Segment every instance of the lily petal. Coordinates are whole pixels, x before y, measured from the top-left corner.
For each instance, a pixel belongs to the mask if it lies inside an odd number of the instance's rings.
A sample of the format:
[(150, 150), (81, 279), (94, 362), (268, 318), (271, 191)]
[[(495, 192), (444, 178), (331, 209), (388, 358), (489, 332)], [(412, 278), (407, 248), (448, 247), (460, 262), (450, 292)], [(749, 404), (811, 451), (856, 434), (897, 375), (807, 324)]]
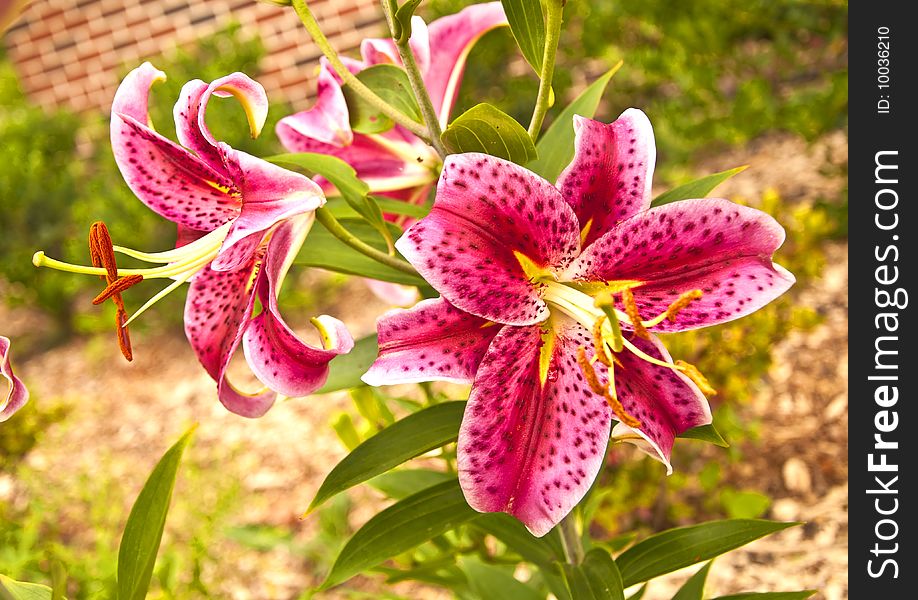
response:
[(303, 147), (304, 141), (300, 138), (304, 136), (314, 144), (326, 145), (344, 149), (352, 144), (354, 135), (349, 125), (349, 112), (341, 86), (327, 63), (323, 61), (320, 67), (317, 83), (317, 100), (312, 108), (283, 118), (277, 123), (276, 132), (283, 145), (290, 150), (296, 152), (317, 152), (319, 147)]
[(224, 376), (218, 381), (218, 397), (221, 403), (232, 413), (248, 418), (257, 418), (263, 416), (273, 405), (278, 394), (267, 387), (252, 393), (242, 391), (237, 388)]
[(410, 309), (393, 309), (377, 319), (379, 356), (361, 380), (374, 386), (437, 380), (471, 384), (483, 356), (500, 327), (458, 309), (442, 298), (423, 300)]
[(227, 162), (234, 180), (238, 182), (243, 200), (241, 212), (233, 223), (211, 268), (218, 271), (236, 270), (250, 260), (265, 233), (280, 222), (302, 214), (310, 213), (325, 204), (325, 197), (320, 187), (313, 181), (304, 175), (290, 171), (221, 143), (220, 149), (227, 157)]
[(268, 109), (267, 95), (263, 87), (243, 73), (236, 72), (218, 79), (209, 84), (199, 80), (188, 81), (183, 87), (179, 99), (175, 105), (173, 112), (178, 140), (185, 147), (192, 150), (212, 167), (218, 171), (224, 168), (222, 153), (218, 151), (216, 141), (207, 127), (205, 118), (207, 106), (211, 96), (225, 97), (231, 95), (235, 96), (243, 106), (248, 120), (252, 137), (258, 136), (267, 117)]
[[(636, 444), (640, 449), (666, 466), (668, 475), (673, 471), (670, 460), (673, 443), (676, 436), (691, 428), (712, 423), (712, 417), (708, 402), (697, 386), (680, 372), (647, 362), (626, 351), (616, 355), (623, 365), (616, 372), (616, 390), (624, 408), (641, 422), (640, 427), (633, 429), (623, 423), (618, 423), (612, 430), (611, 437)], [(659, 360), (672, 363), (671, 357), (661, 342), (656, 337), (646, 340), (631, 335), (629, 340), (645, 353)]]
[(440, 120), (441, 127), (445, 128), (448, 123), (450, 114), (458, 95), (467, 57), (473, 45), (486, 33), (492, 29), (508, 24), (501, 2), (491, 2), (470, 5), (456, 14), (443, 17), (432, 22), (428, 27), (428, 34), (430, 53), (430, 65), (423, 77), (434, 107)]
[(582, 230), (588, 227), (583, 246), (589, 245), (608, 231), (617, 223), (649, 208), (651, 201), (651, 183), (655, 160), (655, 147), (652, 127), (649, 120), (643, 112), (634, 108), (626, 110), (614, 123), (608, 124), (574, 115), (575, 145), (575, 157), (558, 179), (557, 186), (576, 213)]
[(125, 78), (116, 92), (111, 121), (111, 142), (116, 163), (130, 188), (145, 204), (160, 215), (181, 225), (199, 231), (210, 231), (232, 219), (239, 213), (239, 201), (231, 195), (232, 181), (184, 148), (158, 134), (148, 125), (147, 96), (153, 82), (165, 77), (148, 63), (144, 63)]
[(659, 331), (679, 331), (707, 326), (739, 318), (756, 310), (782, 294), (794, 283), (794, 276), (772, 261), (772, 256), (785, 240), (784, 230), (773, 218), (761, 211), (724, 200), (706, 199), (682, 201), (651, 209), (622, 222), (586, 249), (570, 268), (568, 272), (573, 279), (592, 281), (631, 280), (645, 282), (632, 290), (638, 307), (645, 320), (661, 313), (683, 293), (697, 289), (704, 295), (677, 313), (675, 323), (666, 319), (649, 329)]
[(293, 332), (280, 315), (277, 299), (282, 281), (310, 229), (313, 219), (300, 218), (286, 222), (275, 231), (268, 245), (263, 271), (259, 276), (257, 286), (263, 310), (248, 326), (243, 337), (243, 346), (249, 366), (259, 379), (270, 388), (288, 396), (305, 396), (322, 386), (328, 375), (328, 363), (337, 355), (349, 352), (354, 347), (353, 339), (342, 322), (329, 316), (321, 316), (313, 321), (322, 334), (324, 348), (316, 348), (304, 342)]
[(374, 295), (381, 300), (395, 307), (408, 307), (413, 305), (419, 301), (419, 294), (418, 290), (415, 286), (405, 285), (365, 278), (363, 281)]
[[(201, 364), (212, 378), (222, 386), (226, 368), (239, 344), (254, 307), (255, 291), (251, 283), (255, 267), (254, 261), (247, 268), (229, 272), (216, 271), (206, 266), (191, 282), (186, 301), (184, 318), (186, 335)], [(228, 409), (239, 414), (250, 415), (238, 412), (228, 403), (224, 402)], [(227, 392), (227, 397), (233, 397), (232, 392)]]
[(479, 368), (460, 429), (458, 444), (459, 481), (470, 506), (481, 512), (506, 512), (516, 517), (536, 536), (545, 535), (585, 496), (602, 465), (611, 425), (611, 411), (605, 399), (593, 393), (584, 382), (575, 358), (577, 347), (592, 347), (587, 331), (572, 324), (555, 337), (545, 383), (540, 383), (540, 354), (543, 350), (542, 331), (539, 326), (503, 327), (492, 343)]
[(504, 160), (476, 153), (447, 156), (439, 182), (436, 199), (430, 214), (411, 227), (396, 243), (396, 247), (427, 281), (455, 306), (482, 318), (509, 325), (526, 325), (539, 322), (548, 317), (548, 309), (521, 263), (519, 255), (540, 269), (562, 269), (577, 256), (580, 245), (576, 217), (554, 186), (526, 169)]
[(6, 421), (28, 401), (29, 397), (29, 392), (23, 383), (13, 372), (10, 360), (10, 349), (11, 343), (8, 337), (0, 336), (0, 375), (7, 380), (8, 390), (5, 396), (0, 396), (0, 422)]

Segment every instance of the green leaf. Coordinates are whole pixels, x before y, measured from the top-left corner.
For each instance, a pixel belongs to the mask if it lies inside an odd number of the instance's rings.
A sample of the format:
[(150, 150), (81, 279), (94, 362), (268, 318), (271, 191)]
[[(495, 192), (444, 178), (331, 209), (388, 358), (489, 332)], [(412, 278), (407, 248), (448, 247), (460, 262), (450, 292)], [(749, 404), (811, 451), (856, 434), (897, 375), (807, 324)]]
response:
[(804, 600), (815, 594), (817, 590), (802, 590), (804, 591), (782, 592), (750, 592), (718, 597), (710, 600)]
[(727, 515), (731, 518), (757, 518), (763, 515), (771, 505), (771, 498), (766, 495), (753, 491), (738, 491), (730, 488), (722, 489), (721, 496), (721, 501), (725, 508)]
[(541, 74), (544, 53), (546, 34), (545, 16), (542, 9), (542, 3), (531, 0), (501, 0), (505, 12), (512, 32), (523, 55), (537, 75)]
[(798, 524), (793, 522), (777, 522), (762, 520), (733, 519), (709, 522), (697, 525), (672, 529), (651, 536), (629, 548), (616, 559), (626, 587), (642, 582), (715, 557), (765, 536)]
[(724, 448), (730, 446), (712, 424), (708, 424), (689, 429), (678, 435), (679, 438), (695, 439), (705, 441)]
[(44, 585), (16, 581), (4, 575), (0, 575), (0, 600), (51, 600), (52, 596), (52, 589)]
[(177, 472), (183, 452), (189, 443), (196, 426), (193, 426), (165, 453), (151, 473), (133, 506), (127, 521), (119, 549), (117, 572), (118, 600), (143, 600), (146, 596), (150, 583), (174, 487)]
[(408, 42), (412, 34), (412, 26), (411, 21), (415, 11), (423, 0), (407, 0), (395, 13), (395, 19), (396, 31), (394, 36), (396, 43), (403, 44)]
[(381, 209), (373, 197), (369, 196), (369, 188), (366, 183), (359, 179), (356, 172), (349, 164), (334, 156), (315, 153), (290, 153), (272, 156), (265, 160), (282, 165), (292, 165), (308, 171), (310, 175), (320, 175), (329, 181), (335, 188), (327, 194), (331, 196), (340, 195), (355, 212), (369, 223), (383, 238), (390, 250), (393, 246), (392, 232), (388, 228)]
[(582, 564), (576, 566), (565, 563), (561, 565), (565, 580), (571, 593), (572, 598), (579, 600), (624, 600), (624, 588), (621, 575), (615, 563), (605, 550), (597, 548), (587, 552)]
[(514, 578), (511, 570), (486, 564), (476, 557), (464, 556), (459, 559), (459, 565), (466, 574), (470, 585), (473, 591), (484, 600), (498, 599), (503, 600), (544, 600), (545, 595)]
[(745, 170), (748, 166), (741, 166), (736, 168), (725, 171), (700, 178), (672, 189), (657, 196), (653, 201), (651, 207), (661, 206), (673, 202), (688, 199), (704, 198), (709, 193), (719, 185), (728, 179)]
[[(407, 74), (402, 68), (389, 64), (380, 64), (366, 68), (356, 75), (359, 80), (386, 102), (414, 120), (421, 122), (421, 113), (413, 94)], [(394, 122), (352, 90), (351, 86), (345, 85), (343, 89), (350, 116), (350, 124), (353, 131), (366, 134), (381, 133), (391, 129)]]
[(703, 600), (704, 589), (707, 576), (713, 561), (709, 561), (686, 581), (672, 598), (672, 600)]
[(329, 363), (330, 373), (324, 385), (313, 394), (328, 393), (363, 385), (360, 378), (370, 367), (377, 357), (378, 347), (376, 333), (356, 341), (353, 349), (349, 353), (337, 356)]
[(350, 451), (360, 445), (361, 441), (361, 437), (355, 426), (352, 418), (349, 413), (341, 412), (335, 416), (331, 422), (332, 427), (342, 444)]
[(465, 401), (455, 401), (435, 405), (412, 414), (384, 429), (355, 448), (352, 452), (336, 465), (323, 482), (308, 510), (312, 511), (329, 498), (411, 459), (456, 439), (465, 407)]
[(367, 484), (380, 491), (390, 498), (400, 500), (429, 487), (455, 478), (454, 474), (424, 469), (402, 469), (387, 472), (379, 475), (367, 481)]
[(457, 480), (452, 480), (421, 491), (387, 508), (372, 518), (354, 534), (341, 551), (320, 589), (324, 590), (343, 582), (363, 571), (414, 547), (479, 516), (466, 502)]
[(557, 532), (553, 530), (541, 538), (537, 538), (530, 533), (521, 522), (505, 513), (488, 513), (475, 521), (470, 527), (493, 536), (502, 542), (510, 549), (528, 561), (543, 567), (549, 567), (563, 557), (563, 552)]
[(537, 145), (538, 158), (529, 163), (526, 167), (553, 183), (574, 156), (574, 141), (573, 118), (575, 114), (590, 118), (593, 117), (608, 84), (612, 77), (622, 65), (621, 61), (595, 81), (573, 101), (556, 117), (547, 131), (541, 136)]
[(442, 134), (441, 139), (451, 153), (480, 152), (508, 160), (523, 165), (537, 158), (538, 154), (534, 145), (526, 130), (513, 118), (491, 105), (483, 103), (471, 108), (451, 122)]
[[(320, 268), (332, 271), (355, 275), (407, 285), (426, 286), (426, 282), (418, 276), (408, 274), (380, 263), (355, 250), (335, 237), (322, 226), (314, 226), (310, 231), (295, 260), (295, 264)], [(362, 220), (352, 219), (342, 219), (338, 221), (351, 233), (364, 242), (383, 252), (387, 251), (387, 247), (372, 226)], [(388, 226), (392, 232), (393, 237), (401, 236), (401, 230), (395, 225), (389, 222)]]
[[(430, 212), (431, 205), (427, 204), (419, 205), (382, 196), (371, 196), (374, 203), (379, 206), (383, 213), (388, 214), (409, 216), (415, 218), (422, 218)], [(328, 210), (336, 219), (353, 219), (358, 218), (361, 216), (347, 204), (343, 198), (337, 197), (329, 198), (324, 208)]]
[(636, 592), (627, 598), (627, 600), (641, 600), (646, 592), (648, 586), (645, 584), (639, 588)]

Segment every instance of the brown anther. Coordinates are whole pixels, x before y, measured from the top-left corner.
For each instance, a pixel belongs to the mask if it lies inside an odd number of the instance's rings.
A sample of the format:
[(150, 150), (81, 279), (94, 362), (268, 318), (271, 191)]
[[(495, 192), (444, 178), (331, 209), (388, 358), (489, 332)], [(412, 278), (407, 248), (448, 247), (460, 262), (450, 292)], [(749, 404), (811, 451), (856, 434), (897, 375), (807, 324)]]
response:
[(687, 376), (690, 380), (698, 386), (702, 393), (708, 396), (716, 395), (716, 391), (700, 371), (693, 365), (682, 360), (676, 360), (675, 364), (683, 374)]
[(593, 392), (604, 397), (618, 420), (633, 428), (640, 427), (640, 421), (635, 418), (626, 411), (624, 407), (617, 398), (614, 391), (601, 384), (597, 374), (586, 355), (586, 349), (582, 346), (577, 348), (576, 359), (588, 385)]
[(643, 324), (633, 294), (629, 288), (625, 288), (621, 294), (625, 312), (631, 322), (634, 334), (642, 339), (649, 340), (650, 336)]
[(695, 289), (684, 293), (666, 309), (666, 313), (667, 319), (671, 322), (675, 322), (678, 313), (694, 301), (701, 298), (703, 296), (703, 292), (699, 289)]
[(618, 419), (619, 421), (632, 428), (638, 428), (641, 426), (641, 422), (627, 412), (615, 394), (607, 391), (604, 395), (611, 409)]
[(586, 355), (586, 349), (582, 346), (577, 349), (576, 357), (577, 362), (591, 390), (598, 395), (603, 395), (607, 394), (606, 387), (602, 385), (599, 380), (598, 376)]
[(101, 278), (106, 281), (106, 288), (93, 300), (93, 304), (98, 304), (110, 297), (116, 306), (116, 324), (119, 347), (126, 360), (132, 361), (133, 356), (129, 334), (125, 324), (128, 319), (123, 300), (120, 293), (140, 281), (143, 276), (136, 275), (119, 279), (112, 239), (105, 224), (101, 221), (96, 221), (91, 225), (89, 235), (89, 247), (92, 264), (96, 267), (103, 267), (106, 271), (106, 275)]
[(134, 274), (118, 278), (110, 284), (92, 300), (92, 304), (98, 305), (111, 298), (115, 295), (123, 292), (143, 280), (143, 276), (138, 274)]
[(594, 345), (594, 356), (598, 361), (608, 367), (613, 366), (605, 347), (605, 342), (603, 341), (602, 330), (602, 326), (605, 320), (606, 316), (600, 316), (594, 323), (592, 329), (592, 334)]

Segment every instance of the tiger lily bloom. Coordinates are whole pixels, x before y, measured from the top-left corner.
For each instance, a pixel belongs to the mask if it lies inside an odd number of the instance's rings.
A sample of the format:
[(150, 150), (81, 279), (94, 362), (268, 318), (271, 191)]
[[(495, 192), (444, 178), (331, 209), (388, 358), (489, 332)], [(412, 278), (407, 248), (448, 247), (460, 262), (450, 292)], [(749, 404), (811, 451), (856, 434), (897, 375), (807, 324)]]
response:
[(0, 336), (0, 375), (7, 380), (7, 391), (5, 396), (0, 396), (0, 422), (6, 421), (28, 401), (29, 397), (29, 392), (21, 380), (14, 375), (10, 361), (10, 349), (11, 343), (8, 337)]
[[(166, 75), (147, 62), (127, 75), (115, 95), (112, 108), (111, 139), (116, 162), (131, 190), (151, 209), (178, 225), (178, 247), (165, 252), (147, 253), (120, 246), (97, 248), (92, 267), (66, 264), (36, 252), (33, 262), (38, 266), (107, 277), (108, 287), (96, 300), (115, 298), (133, 282), (156, 277), (174, 280), (121, 325), (125, 326), (159, 299), (190, 280), (191, 284), (185, 307), (185, 332), (203, 366), (218, 384), (219, 398), (230, 411), (249, 417), (261, 416), (272, 404), (277, 392), (287, 395), (305, 395), (321, 386), (327, 376), (327, 363), (338, 354), (349, 351), (354, 343), (341, 322), (325, 315), (313, 321), (321, 332), (325, 348), (313, 348), (297, 338), (278, 314), (277, 297), (283, 278), (314, 220), (314, 211), (325, 203), (324, 193), (313, 180), (235, 149), (214, 139), (204, 121), (209, 98), (233, 96), (243, 104), (253, 137), (259, 134), (267, 115), (267, 98), (263, 87), (242, 73), (229, 74), (209, 84), (196, 79), (185, 84), (173, 111), (180, 146), (157, 133), (149, 123), (148, 96), (152, 84)], [(251, 368), (265, 388), (251, 395), (238, 391), (226, 378), (226, 366), (241, 343)], [(157, 266), (137, 269), (112, 269), (112, 260), (102, 268), (95, 259), (111, 250)], [(252, 317), (256, 297), (262, 305), (262, 313)]]
[(651, 125), (643, 112), (631, 108), (611, 125), (575, 116), (575, 157), (554, 185), (520, 166), (482, 154), (453, 155), (446, 159), (431, 213), (408, 229), (395, 246), (442, 296), (406, 310), (391, 311), (378, 320), (380, 352), (363, 381), (373, 385), (440, 379), (473, 383), (458, 440), (459, 479), (469, 505), (482, 512), (504, 511), (518, 517), (537, 537), (545, 534), (579, 502), (599, 473), (609, 436), (634, 443), (671, 469), (670, 458), (674, 437), (690, 428), (710, 423), (711, 413), (704, 393), (713, 391), (698, 371), (689, 364), (673, 360), (653, 333), (692, 329), (736, 319), (763, 306), (789, 288), (795, 278), (771, 259), (784, 240), (783, 228), (764, 212), (719, 199), (686, 200), (650, 209), (655, 150)]
[[(314, 152), (336, 156), (351, 165), (373, 193), (413, 203), (423, 203), (438, 176), (442, 161), (430, 146), (398, 125), (385, 133), (365, 134), (352, 131), (349, 121), (349, 112), (342, 89), (342, 82), (324, 58), (321, 63), (317, 84), (317, 101), (312, 108), (281, 119), (276, 128), (277, 134), (284, 146), (292, 152)], [(500, 1), (469, 6), (458, 13), (435, 20), (429, 26), (418, 16), (413, 17), (410, 44), (442, 127), (446, 127), (459, 90), (467, 56), (474, 43), (488, 31), (507, 22)], [(366, 39), (361, 46), (362, 60), (345, 59), (348, 67), (355, 74), (371, 66), (382, 64), (402, 65), (395, 44), (391, 39)], [(320, 178), (319, 182), (328, 194), (334, 191), (328, 182)]]

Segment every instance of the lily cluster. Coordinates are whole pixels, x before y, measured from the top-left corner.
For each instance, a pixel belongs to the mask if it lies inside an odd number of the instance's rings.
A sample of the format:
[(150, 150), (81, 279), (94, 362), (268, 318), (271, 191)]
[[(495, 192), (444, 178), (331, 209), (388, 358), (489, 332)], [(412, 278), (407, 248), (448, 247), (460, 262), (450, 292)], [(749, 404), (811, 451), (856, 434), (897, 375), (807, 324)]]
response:
[[(652, 127), (643, 112), (631, 108), (610, 124), (575, 116), (575, 155), (555, 184), (503, 159), (471, 152), (442, 158), (424, 141), (399, 125), (379, 134), (352, 131), (342, 78), (323, 60), (318, 71), (318, 98), (313, 108), (281, 119), (276, 133), (289, 151), (334, 155), (351, 165), (373, 193), (416, 204), (425, 202), (436, 183), (436, 198), (428, 215), (410, 225), (395, 247), (441, 296), (378, 318), (379, 355), (362, 380), (373, 386), (441, 380), (473, 385), (458, 439), (459, 480), (470, 506), (480, 511), (504, 511), (520, 519), (534, 535), (545, 535), (582, 499), (600, 471), (610, 439), (630, 442), (665, 464), (668, 471), (675, 436), (711, 421), (709, 384), (693, 365), (673, 359), (654, 333), (683, 331), (738, 319), (771, 301), (793, 285), (794, 277), (771, 259), (785, 237), (780, 225), (763, 212), (719, 199), (688, 200), (651, 208), (651, 183), (656, 157)], [(96, 301), (115, 300), (121, 349), (131, 358), (126, 325), (156, 301), (188, 281), (184, 328), (198, 359), (217, 384), (219, 398), (230, 411), (249, 417), (262, 416), (279, 394), (302, 397), (318, 389), (327, 378), (329, 361), (354, 347), (344, 324), (328, 315), (314, 318), (323, 346), (315, 348), (298, 337), (279, 314), (279, 289), (326, 196), (338, 193), (329, 181), (292, 172), (214, 140), (204, 120), (210, 98), (234, 96), (244, 107), (253, 137), (259, 134), (267, 115), (267, 98), (261, 85), (238, 72), (212, 82), (188, 81), (173, 111), (179, 144), (163, 137), (150, 124), (147, 105), (151, 85), (166, 76), (147, 62), (128, 74), (116, 93), (112, 109), (111, 141), (117, 163), (129, 187), (152, 211), (177, 224), (177, 247), (154, 254), (114, 245), (101, 224), (94, 225), (90, 240), (92, 266), (69, 265), (36, 253), (34, 264), (102, 277), (107, 285)], [(472, 6), (428, 25), (414, 16), (409, 43), (441, 128), (448, 124), (470, 46), (488, 30), (508, 23), (500, 2)], [(380, 64), (402, 65), (393, 40), (368, 39), (361, 45), (361, 60), (344, 60), (352, 75)], [(120, 295), (140, 280), (168, 278), (172, 282), (128, 318)], [(227, 379), (227, 366), (241, 344), (250, 369), (265, 387), (252, 393), (242, 392)], [(0, 338), (0, 367), (11, 388), (0, 414), (6, 419), (28, 396), (8, 365), (8, 339)], [(154, 265), (147, 268), (118, 268), (115, 253)]]

